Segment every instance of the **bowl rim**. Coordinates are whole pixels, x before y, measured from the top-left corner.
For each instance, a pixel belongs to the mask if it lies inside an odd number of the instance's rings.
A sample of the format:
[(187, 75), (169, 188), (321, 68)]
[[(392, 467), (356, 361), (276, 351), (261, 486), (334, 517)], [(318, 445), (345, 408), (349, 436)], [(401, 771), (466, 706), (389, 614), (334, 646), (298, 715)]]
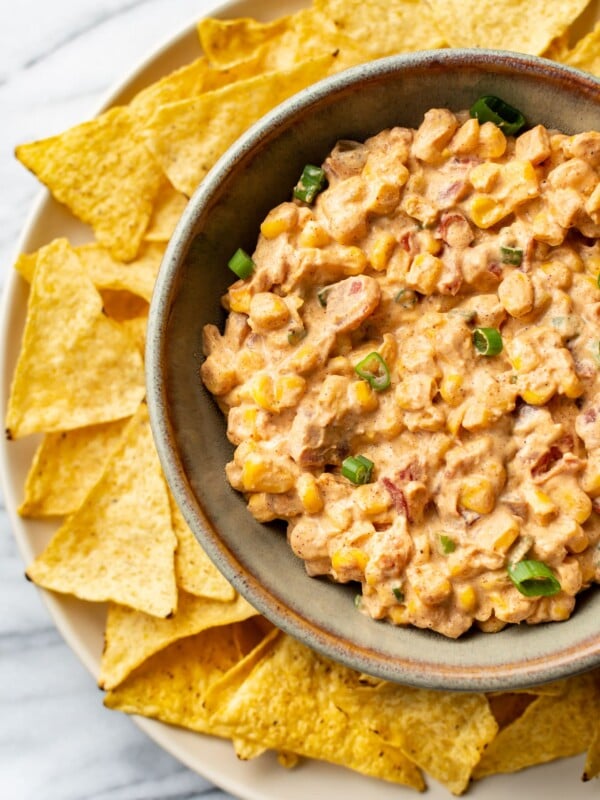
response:
[[(410, 654), (392, 664), (372, 649), (338, 638), (291, 609), (243, 569), (226, 545), (215, 534), (185, 476), (185, 470), (176, 447), (168, 410), (163, 369), (169, 302), (178, 265), (194, 235), (194, 223), (219, 186), (271, 130), (290, 124), (294, 118), (325, 99), (365, 81), (371, 81), (409, 69), (435, 66), (482, 69), (500, 74), (522, 70), (548, 81), (560, 81), (600, 106), (600, 81), (589, 74), (541, 57), (500, 50), (448, 48), (444, 50), (430, 50), (382, 58), (352, 67), (321, 80), (278, 105), (250, 127), (217, 161), (191, 197), (166, 250), (156, 282), (149, 315), (146, 349), (147, 400), (154, 439), (167, 482), (188, 524), (220, 571), (255, 608), (283, 631), (305, 642), (317, 651), (354, 669), (388, 680), (424, 688), (452, 691), (493, 691), (525, 688), (584, 672), (600, 665), (600, 631), (552, 654), (524, 660), (518, 657), (518, 641), (512, 659), (483, 671), (481, 665), (453, 665), (413, 660)], [(419, 635), (429, 636), (431, 632), (415, 629)], [(522, 626), (511, 625), (506, 629), (515, 631)]]

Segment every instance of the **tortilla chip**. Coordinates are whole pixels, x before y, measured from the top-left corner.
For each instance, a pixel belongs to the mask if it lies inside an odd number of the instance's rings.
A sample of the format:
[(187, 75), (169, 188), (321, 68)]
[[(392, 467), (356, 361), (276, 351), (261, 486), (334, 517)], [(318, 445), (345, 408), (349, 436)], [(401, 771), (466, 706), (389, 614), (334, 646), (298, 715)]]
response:
[(148, 312), (146, 308), (145, 313), (122, 321), (121, 325), (123, 329), (129, 336), (133, 344), (138, 350), (143, 359), (145, 357), (146, 337), (148, 318)]
[(599, 776), (600, 776), (600, 721), (596, 721), (596, 728), (588, 749), (582, 777), (582, 781), (588, 781)]
[(535, 699), (535, 695), (522, 692), (518, 692), (512, 693), (508, 692), (490, 695), (488, 698), (490, 709), (498, 725), (498, 729), (502, 730), (523, 714), (526, 709)]
[(462, 794), (468, 786), (473, 769), (480, 759), (481, 754), (497, 733), (498, 727), (485, 695), (433, 691), (386, 683), (375, 687), (359, 685), (356, 680), (334, 694), (335, 704), (353, 718), (360, 719), (362, 723), (379, 735), (384, 742), (401, 750), (405, 756), (455, 794)]
[(171, 494), (170, 499), (173, 529), (177, 537), (178, 544), (175, 556), (175, 566), (178, 586), (190, 594), (222, 601), (233, 601), (236, 595), (235, 590), (218, 570), (206, 554), (186, 522)]
[[(251, 622), (247, 624), (236, 623), (209, 629), (198, 634), (177, 641), (146, 660), (118, 687), (108, 692), (103, 703), (109, 708), (154, 718), (199, 732), (220, 735), (219, 724), (212, 721), (203, 701), (210, 686), (232, 667), (257, 644), (263, 634)], [(251, 755), (258, 754), (256, 745), (250, 744)]]
[(66, 239), (58, 239), (39, 251), (28, 303), (28, 309), (22, 345), (13, 379), (6, 418), (7, 434), (14, 438), (37, 432), (47, 433), (78, 428), (131, 416), (136, 410), (145, 393), (143, 361), (138, 351), (132, 348), (130, 337), (102, 313), (102, 300)]
[(166, 178), (156, 198), (152, 217), (143, 239), (148, 242), (168, 242), (171, 237), (188, 201), (187, 196), (177, 191)]
[(478, 779), (493, 774), (514, 772), (533, 765), (582, 753), (591, 744), (600, 710), (600, 694), (593, 675), (587, 674), (567, 680), (564, 694), (557, 696), (540, 696), (525, 709), (523, 713), (499, 732), (495, 740), (491, 742), (474, 772), (474, 777)]
[(37, 261), (37, 251), (30, 254), (23, 253), (19, 254), (15, 263), (14, 264), (14, 269), (21, 274), (21, 275), (28, 283), (32, 282), (34, 272)]
[(25, 517), (63, 516), (75, 512), (82, 504), (89, 492), (102, 475), (109, 457), (119, 444), (128, 419), (124, 419), (69, 431), (47, 434), (37, 450), (26, 480), (24, 498), (18, 512)]
[(142, 403), (138, 411), (126, 427), (120, 444), (113, 453), (102, 476), (92, 489), (80, 509), (65, 520), (44, 551), (27, 569), (27, 576), (41, 587), (92, 601), (114, 601), (158, 617), (166, 617), (174, 612), (177, 602), (174, 563), (174, 553), (177, 541), (172, 529), (167, 489), (152, 438), (146, 405)]
[(269, 73), (237, 82), (188, 100), (162, 106), (150, 122), (147, 130), (148, 144), (173, 186), (184, 194), (190, 196), (208, 171), (231, 144), (254, 122), (280, 102), (331, 72), (335, 62), (335, 56), (324, 56), (305, 61), (288, 71)]
[(429, 0), (435, 23), (451, 47), (476, 47), (511, 50), (536, 55), (544, 53), (554, 39), (561, 36), (587, 5), (589, 0), (565, 0), (551, 4), (543, 0), (506, 0), (500, 3), (495, 0)]
[(339, 35), (358, 43), (362, 54), (362, 61), (399, 53), (427, 49), (434, 49), (447, 45), (443, 27), (437, 32), (431, 10), (428, 5), (418, 0), (394, 0), (393, 4), (385, 0), (313, 0), (314, 13), (323, 18), (332, 20)]
[(196, 26), (201, 46), (209, 61), (215, 67), (226, 68), (238, 62), (251, 58), (259, 48), (266, 44), (270, 45), (291, 29), (295, 15), (288, 15), (269, 22), (263, 23), (251, 18), (241, 18), (225, 20), (210, 18), (201, 19)]
[(105, 633), (105, 647), (102, 658), (99, 682), (100, 688), (111, 689), (117, 686), (135, 669), (155, 653), (182, 638), (195, 635), (207, 629), (242, 621), (256, 615), (256, 611), (239, 595), (229, 603), (194, 596), (180, 590), (176, 613), (167, 619), (159, 619), (155, 616), (138, 612), (124, 606), (113, 604), (109, 608)]
[(335, 693), (349, 681), (358, 679), (358, 674), (317, 654), (289, 636), (275, 632), (255, 651), (211, 687), (206, 698), (207, 706), (214, 712), (214, 722), (230, 727), (230, 734), (259, 743), (270, 749), (293, 753), (342, 765), (361, 773), (423, 790), (424, 783), (419, 769), (396, 748), (388, 745), (366, 727), (361, 719), (344, 713), (336, 704)]
[(565, 64), (579, 69), (587, 71), (597, 76), (600, 75), (600, 22), (598, 22), (593, 30), (581, 39), (572, 50), (560, 54), (558, 59)]
[(114, 107), (95, 119), (74, 127), (57, 136), (16, 147), (16, 157), (47, 186), (57, 200), (67, 206), (77, 218), (91, 225), (99, 242), (108, 248), (115, 258), (127, 261), (135, 258), (152, 213), (153, 204), (163, 178), (160, 169), (142, 141), (136, 116), (125, 107)]

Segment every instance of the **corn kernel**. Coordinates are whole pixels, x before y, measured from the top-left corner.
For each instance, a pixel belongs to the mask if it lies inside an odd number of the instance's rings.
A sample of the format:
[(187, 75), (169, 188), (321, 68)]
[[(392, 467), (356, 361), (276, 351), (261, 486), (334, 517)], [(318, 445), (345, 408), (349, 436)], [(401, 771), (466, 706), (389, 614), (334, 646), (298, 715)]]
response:
[(306, 381), (302, 376), (293, 374), (281, 375), (276, 377), (273, 384), (273, 392), (275, 408), (278, 411), (285, 408), (290, 408), (296, 406), (304, 392), (306, 387)]
[(462, 423), (466, 410), (464, 406), (459, 406), (448, 413), (446, 421), (446, 427), (449, 433), (455, 436), (457, 435)]
[(321, 512), (324, 506), (324, 502), (322, 494), (314, 476), (309, 473), (303, 473), (298, 479), (296, 486), (299, 498), (305, 511), (310, 514), (315, 514)]
[(462, 484), (459, 494), (459, 503), (461, 507), (479, 514), (486, 514), (491, 512), (494, 508), (496, 500), (495, 492), (492, 483), (484, 477), (473, 476), (465, 479)]
[(569, 552), (578, 554), (584, 552), (588, 547), (590, 543), (588, 535), (578, 523), (573, 530), (566, 543), (566, 546)]
[(354, 246), (348, 246), (343, 249), (342, 257), (343, 259), (343, 270), (344, 274), (349, 276), (361, 274), (364, 272), (368, 265), (367, 257), (361, 248)]
[(415, 237), (419, 252), (423, 252), (435, 255), (439, 254), (443, 247), (443, 243), (441, 239), (435, 237), (432, 231), (425, 228), (424, 230), (418, 231)]
[(572, 598), (566, 598), (561, 597), (557, 598), (550, 599), (551, 611), (551, 618), (555, 621), (563, 621), (569, 619), (573, 610), (573, 602)]
[(498, 158), (502, 156), (506, 149), (506, 138), (501, 130), (493, 122), (486, 122), (480, 127), (479, 134), (479, 141), (476, 152), (481, 158)]
[(495, 185), (500, 175), (500, 165), (488, 162), (485, 162), (472, 168), (469, 173), (469, 181), (474, 188), (481, 192), (489, 192)]
[(532, 310), (534, 303), (534, 292), (532, 283), (528, 275), (517, 270), (513, 270), (503, 279), (498, 287), (498, 297), (502, 305), (511, 316), (518, 318), (528, 313)]
[(466, 613), (471, 613), (475, 610), (477, 603), (477, 596), (475, 590), (472, 586), (466, 586), (456, 591), (456, 602), (459, 608)]
[(295, 482), (292, 473), (284, 468), (280, 464), (276, 466), (270, 463), (259, 452), (249, 453), (244, 462), (241, 479), (244, 491), (265, 492), (276, 494), (283, 493), (293, 488)]
[(264, 367), (265, 363), (263, 355), (259, 352), (255, 350), (251, 350), (244, 348), (237, 353), (235, 360), (236, 368), (240, 373), (249, 377)]
[(230, 310), (235, 312), (248, 314), (250, 310), (251, 294), (248, 288), (244, 286), (236, 286), (234, 285), (229, 288), (228, 295), (228, 301)]
[(369, 516), (376, 516), (387, 511), (390, 507), (392, 502), (388, 492), (384, 490), (377, 484), (360, 485), (354, 490), (353, 497), (359, 508)]
[(566, 515), (570, 517), (578, 523), (582, 524), (588, 519), (592, 512), (592, 502), (588, 495), (574, 483), (565, 484), (564, 482), (553, 481), (552, 486), (548, 488), (549, 493), (556, 504)]
[(518, 523), (516, 521), (512, 521), (496, 538), (493, 543), (493, 549), (497, 552), (506, 553), (519, 536), (520, 530)]
[(272, 239), (294, 228), (297, 222), (298, 214), (297, 208), (291, 204), (285, 204), (275, 208), (270, 212), (262, 223), (260, 229), (263, 236), (268, 239)]
[(568, 398), (573, 399), (580, 397), (584, 390), (584, 387), (574, 371), (565, 374), (561, 377), (559, 387), (560, 392)]
[(445, 375), (440, 383), (439, 390), (440, 395), (445, 402), (452, 406), (456, 406), (463, 400), (463, 391), (462, 389), (464, 381), (462, 374), (452, 373), (451, 374)]
[(523, 400), (529, 405), (539, 406), (546, 404), (555, 393), (555, 388), (553, 383), (549, 383), (537, 390), (529, 389), (524, 389), (519, 392)]
[(342, 548), (334, 552), (331, 558), (332, 569), (336, 572), (346, 569), (359, 569), (362, 573), (368, 564), (368, 556), (364, 551), (359, 548), (353, 548)]
[(310, 371), (316, 367), (321, 361), (321, 355), (315, 346), (307, 342), (296, 349), (287, 362), (288, 365), (291, 370), (298, 373), (305, 373)]
[(478, 228), (486, 229), (494, 225), (507, 215), (508, 211), (502, 203), (485, 194), (479, 194), (474, 197), (471, 203), (469, 211), (471, 219)]
[(309, 220), (300, 233), (298, 242), (301, 247), (320, 248), (326, 246), (330, 241), (329, 233), (318, 223), (314, 220)]
[(406, 282), (409, 287), (415, 289), (424, 294), (429, 295), (434, 291), (443, 269), (443, 262), (439, 258), (428, 253), (419, 253), (414, 258), (406, 277)]
[(388, 616), (393, 623), (397, 625), (401, 625), (408, 624), (409, 620), (409, 616), (408, 609), (403, 605), (399, 605), (393, 606), (388, 610)]
[(378, 235), (370, 252), (369, 258), (372, 268), (378, 271), (382, 271), (386, 269), (393, 251), (397, 244), (395, 237), (389, 233), (385, 232)]
[(273, 381), (271, 376), (263, 373), (254, 376), (250, 386), (250, 390), (252, 398), (257, 405), (269, 411), (276, 411)]
[(274, 330), (282, 326), (289, 320), (290, 314), (289, 308), (281, 297), (271, 292), (258, 292), (251, 298), (249, 312), (251, 324), (259, 330)]
[(537, 523), (546, 526), (555, 518), (558, 512), (558, 508), (549, 496), (541, 490), (535, 487), (530, 486), (526, 486), (523, 490), (524, 497)]
[(375, 411), (379, 406), (379, 401), (376, 394), (367, 381), (363, 380), (358, 380), (353, 382), (349, 386), (349, 391), (357, 405), (365, 412)]

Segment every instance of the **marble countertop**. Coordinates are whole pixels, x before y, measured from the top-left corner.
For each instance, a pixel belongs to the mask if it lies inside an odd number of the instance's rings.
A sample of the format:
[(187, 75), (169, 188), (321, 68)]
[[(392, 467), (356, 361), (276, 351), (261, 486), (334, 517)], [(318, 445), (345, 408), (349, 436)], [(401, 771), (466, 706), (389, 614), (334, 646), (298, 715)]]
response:
[[(0, 796), (9, 800), (168, 800), (199, 798), (226, 800), (229, 796), (177, 762), (142, 733), (131, 719), (104, 708), (95, 681), (64, 642), (53, 623), (37, 589), (24, 579), (24, 566), (15, 543), (5, 509), (0, 511)], [(92, 115), (113, 83), (123, 77), (151, 50), (216, 4), (215, 0), (117, 0), (21, 0), (0, 5), (0, 282), (5, 284), (29, 210), (40, 189), (36, 181), (11, 155), (16, 144), (56, 133)]]

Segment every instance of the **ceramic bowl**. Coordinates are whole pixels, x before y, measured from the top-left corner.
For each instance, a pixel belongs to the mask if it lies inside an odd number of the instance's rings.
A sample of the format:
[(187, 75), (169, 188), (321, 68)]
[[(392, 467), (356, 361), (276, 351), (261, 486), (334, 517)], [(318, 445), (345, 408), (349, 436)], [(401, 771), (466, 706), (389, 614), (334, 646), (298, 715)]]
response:
[(233, 279), (225, 264), (237, 246), (253, 251), (262, 219), (271, 208), (287, 199), (305, 163), (320, 163), (338, 139), (364, 139), (391, 125), (418, 127), (425, 111), (431, 107), (468, 108), (481, 94), (495, 94), (523, 111), (527, 119), (570, 133), (600, 127), (600, 83), (589, 76), (538, 58), (480, 50), (442, 50), (389, 58), (354, 68), (315, 84), (275, 109), (249, 130), (217, 163), (190, 201), (169, 246), (157, 282), (150, 313), (147, 358), (148, 403), (158, 451), (172, 491), (194, 533), (217, 566), (243, 596), (276, 625), (321, 652), (359, 671), (412, 685), (449, 690), (480, 690), (513, 689), (563, 677), (600, 665), (600, 590), (594, 588), (581, 595), (572, 618), (562, 623), (510, 626), (495, 635), (473, 631), (454, 641), (429, 631), (401, 628), (365, 617), (354, 608), (354, 588), (307, 576), (303, 564), (288, 547), (283, 526), (258, 524), (247, 510), (244, 499), (228, 485), (223, 468), (232, 455), (223, 415), (200, 381), (201, 333), (205, 323), (224, 324), (220, 298)]

